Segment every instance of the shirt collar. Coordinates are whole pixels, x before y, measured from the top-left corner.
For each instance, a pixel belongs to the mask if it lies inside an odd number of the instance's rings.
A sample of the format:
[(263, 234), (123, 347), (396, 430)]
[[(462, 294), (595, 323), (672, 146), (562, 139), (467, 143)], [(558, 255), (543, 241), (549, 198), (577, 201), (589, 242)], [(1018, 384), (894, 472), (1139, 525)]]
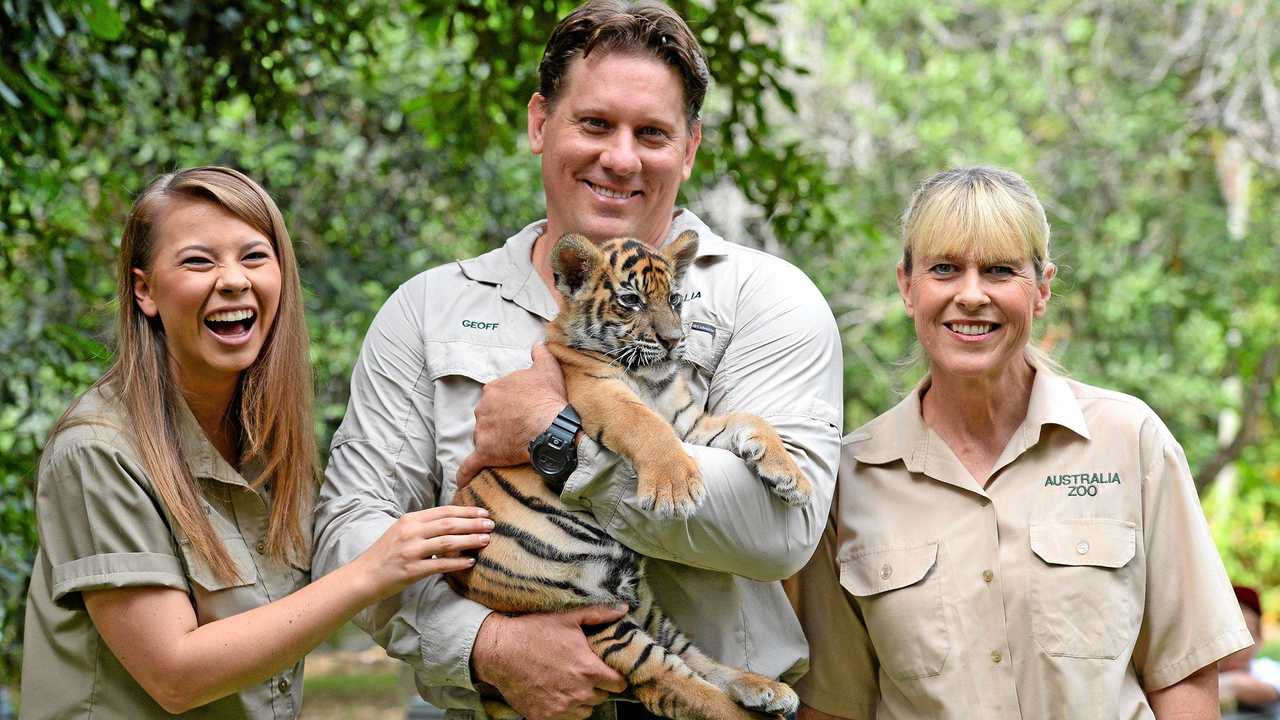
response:
[[(869, 464), (883, 464), (900, 460), (913, 472), (926, 472), (930, 443), (935, 436), (924, 422), (921, 412), (921, 395), (932, 380), (926, 375), (906, 397), (890, 410), (848, 436), (844, 442), (858, 461)], [(1042, 368), (1036, 373), (1025, 419), (1015, 432), (1003, 457), (995, 463), (998, 468), (1037, 443), (1045, 425), (1059, 425), (1087, 440), (1090, 435), (1080, 404), (1067, 380)]]
[[(542, 219), (528, 225), (505, 241), (503, 246), (477, 257), (457, 262), (461, 272), (470, 280), (499, 286), (502, 297), (549, 321), (559, 312), (558, 300), (537, 274), (532, 262), (532, 247), (546, 227), (546, 220)], [(723, 256), (729, 252), (728, 242), (716, 234), (692, 212), (686, 209), (676, 209), (664, 244), (669, 242), (685, 230), (695, 230), (699, 236), (698, 259)]]
[[(226, 461), (213, 445), (186, 403), (179, 394), (175, 418), (180, 448), (185, 462), (194, 477), (210, 479), (229, 484), (248, 487), (249, 482)], [(252, 471), (256, 464), (246, 468), (255, 478), (257, 473)]]

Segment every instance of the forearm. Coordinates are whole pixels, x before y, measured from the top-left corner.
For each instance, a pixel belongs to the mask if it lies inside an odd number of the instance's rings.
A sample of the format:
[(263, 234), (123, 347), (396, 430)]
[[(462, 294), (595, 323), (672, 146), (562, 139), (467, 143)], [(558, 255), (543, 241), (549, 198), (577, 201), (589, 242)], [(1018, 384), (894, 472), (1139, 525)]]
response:
[(1220, 715), (1218, 692), (1218, 679), (1216, 663), (1202, 668), (1186, 678), (1168, 687), (1148, 693), (1148, 701), (1157, 720), (1216, 720)]
[(186, 709), (194, 708), (266, 679), (294, 665), (347, 621), (360, 609), (375, 599), (366, 578), (350, 564), (277, 601), (199, 627), (182, 637), (172, 650), (164, 674), (176, 680), (186, 702)]
[[(353, 620), (393, 657), (403, 661), (413, 669), (417, 683), (422, 686), (454, 686), (472, 689), (469, 662), (471, 648), (479, 625), (491, 611), (454, 593), (440, 577), (433, 576), (414, 583), (397, 593), (376, 601), (354, 615)], [(393, 503), (375, 500), (371, 495), (331, 495), (338, 483), (327, 483), (317, 510), (315, 552), (312, 568), (317, 577), (340, 570), (363, 552), (395, 521)]]
[(1276, 687), (1245, 672), (1229, 672), (1220, 675), (1219, 679), (1222, 695), (1233, 697), (1236, 701), (1254, 705), (1265, 705), (1280, 702), (1280, 692)]
[[(816, 490), (810, 504), (792, 508), (774, 495), (740, 458), (724, 450), (686, 444), (684, 448), (697, 461), (704, 477), (705, 498), (691, 517), (664, 519), (639, 506), (634, 473), (607, 453), (584, 464), (584, 473), (599, 473), (591, 478), (574, 477), (565, 485), (565, 499), (588, 507), (612, 536), (638, 552), (648, 556), (760, 580), (778, 580), (794, 574), (809, 558), (825, 525), (832, 495), (839, 438), (836, 428), (802, 417), (771, 418), (782, 434), (806, 438), (803, 446), (789, 442), (791, 455), (813, 482)], [(817, 448), (811, 452), (800, 447)]]
[(139, 684), (169, 713), (182, 713), (263, 680), (296, 663), (373, 597), (372, 584), (359, 568), (353, 567), (307, 586), (279, 600), (199, 626), (189, 595), (181, 590), (152, 586), (134, 587), (85, 592), (83, 598), (91, 620), (111, 650)]

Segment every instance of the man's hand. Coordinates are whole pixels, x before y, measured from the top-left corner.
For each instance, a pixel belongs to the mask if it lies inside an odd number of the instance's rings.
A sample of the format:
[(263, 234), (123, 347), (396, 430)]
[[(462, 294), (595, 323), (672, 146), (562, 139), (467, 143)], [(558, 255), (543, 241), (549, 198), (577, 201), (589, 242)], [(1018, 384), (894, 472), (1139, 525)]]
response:
[(1280, 702), (1280, 692), (1273, 686), (1243, 671), (1230, 671), (1219, 674), (1219, 693), (1222, 698), (1253, 705), (1263, 705)]
[(533, 346), (531, 368), (514, 372), (484, 385), (480, 402), (475, 409), (474, 451), (463, 462), (457, 473), (458, 489), (465, 487), (476, 474), (486, 467), (504, 467), (529, 463), (528, 443), (546, 430), (567, 402), (563, 376), (557, 361), (543, 343)]
[(493, 613), (479, 627), (472, 654), (472, 663), (476, 678), (497, 688), (509, 705), (527, 720), (582, 720), (590, 716), (593, 707), (605, 701), (610, 693), (622, 692), (627, 686), (625, 679), (607, 665), (591, 650), (581, 626), (609, 623), (623, 616), (626, 608), (591, 607), (556, 614), (534, 614), (511, 617)]

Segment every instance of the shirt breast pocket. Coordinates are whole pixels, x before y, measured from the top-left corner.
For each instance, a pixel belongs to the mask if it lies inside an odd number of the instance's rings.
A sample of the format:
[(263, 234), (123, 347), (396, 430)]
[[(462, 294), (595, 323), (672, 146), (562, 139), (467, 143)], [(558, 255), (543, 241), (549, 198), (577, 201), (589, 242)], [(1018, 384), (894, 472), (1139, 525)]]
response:
[(1082, 658), (1114, 659), (1133, 645), (1142, 617), (1141, 589), (1135, 562), (1137, 529), (1134, 523), (1120, 520), (1092, 518), (1031, 523), (1030, 528), (1031, 551), (1038, 557), (1032, 566), (1033, 632), (1042, 649), (1049, 655)]
[(857, 553), (840, 562), (840, 581), (842, 586), (855, 597), (862, 611), (866, 627), (882, 668), (892, 678), (902, 681), (934, 676), (941, 673), (949, 654), (950, 640), (943, 599), (943, 585), (938, 566), (938, 542), (910, 547), (873, 549)]
[(452, 498), (456, 485), (456, 470), (473, 449), (474, 411), (481, 398), (484, 385), (508, 374), (531, 367), (531, 348), (517, 348), (483, 345), (461, 340), (433, 342), (428, 349), (427, 371), (423, 379), (432, 384), (430, 410), (433, 414), (433, 444), (411, 442), (401, 452), (401, 463), (409, 467), (430, 468), (438, 464), (441, 484), (438, 500), (445, 502)]

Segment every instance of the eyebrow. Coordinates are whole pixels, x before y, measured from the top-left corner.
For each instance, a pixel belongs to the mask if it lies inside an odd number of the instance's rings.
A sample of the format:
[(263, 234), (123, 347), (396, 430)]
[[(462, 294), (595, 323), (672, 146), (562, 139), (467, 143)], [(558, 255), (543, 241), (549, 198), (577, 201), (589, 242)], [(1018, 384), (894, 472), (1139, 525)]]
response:
[[(616, 110), (613, 114), (603, 108), (592, 105), (578, 108), (572, 113), (575, 118), (581, 118), (588, 117), (606, 119), (613, 123), (612, 117), (616, 117)], [(666, 130), (677, 128), (682, 124), (679, 119), (674, 123), (664, 119), (653, 116), (645, 116), (637, 123), (637, 127), (655, 127)]]
[[(212, 247), (198, 243), (178, 247), (177, 253), (181, 253), (190, 251), (203, 252), (209, 254), (216, 254)], [(266, 240), (255, 238), (241, 244), (238, 250), (243, 251), (259, 246), (264, 246), (273, 250), (273, 246)]]
[(926, 255), (920, 258), (921, 261), (927, 261), (931, 263), (943, 262), (954, 264), (959, 264), (969, 262), (975, 263), (984, 266), (1019, 266), (1024, 259), (997, 258), (981, 258), (970, 255), (952, 255), (948, 254), (940, 255)]

